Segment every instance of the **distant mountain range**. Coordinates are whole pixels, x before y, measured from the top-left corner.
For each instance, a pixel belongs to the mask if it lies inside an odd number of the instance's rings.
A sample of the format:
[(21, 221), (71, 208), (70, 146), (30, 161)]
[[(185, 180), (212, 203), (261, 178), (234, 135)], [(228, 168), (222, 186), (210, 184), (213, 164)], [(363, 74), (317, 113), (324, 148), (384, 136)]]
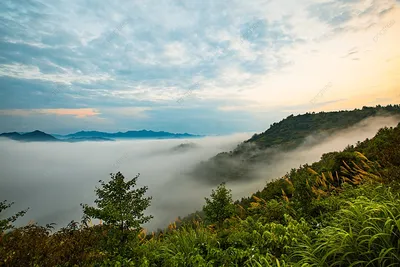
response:
[(78, 138), (87, 137), (93, 137), (114, 138), (152, 138), (150, 139), (159, 138), (182, 138), (201, 137), (201, 136), (189, 134), (187, 133), (179, 134), (181, 133), (171, 133), (162, 131), (158, 132), (151, 131), (145, 130), (142, 130), (138, 131), (130, 131), (124, 132), (110, 133), (94, 131), (83, 131), (77, 132), (73, 134), (66, 135), (66, 137), (80, 137)]
[(15, 132), (5, 133), (0, 134), (0, 137), (4, 137), (10, 139), (20, 141), (47, 141), (45, 142), (54, 141), (60, 141), (60, 140), (49, 134), (36, 130), (36, 131), (25, 133), (19, 133)]
[(0, 134), (0, 138), (2, 137), (18, 141), (29, 142), (36, 142), (40, 141), (45, 142), (71, 142), (94, 141), (115, 141), (115, 139), (169, 139), (190, 138), (203, 137), (199, 135), (194, 135), (186, 133), (181, 134), (179, 133), (171, 133), (162, 131), (158, 132), (151, 131), (145, 130), (110, 133), (95, 131), (82, 131), (71, 134), (65, 135), (52, 135), (38, 130), (34, 130), (36, 131), (25, 133), (20, 133), (16, 132), (4, 133)]

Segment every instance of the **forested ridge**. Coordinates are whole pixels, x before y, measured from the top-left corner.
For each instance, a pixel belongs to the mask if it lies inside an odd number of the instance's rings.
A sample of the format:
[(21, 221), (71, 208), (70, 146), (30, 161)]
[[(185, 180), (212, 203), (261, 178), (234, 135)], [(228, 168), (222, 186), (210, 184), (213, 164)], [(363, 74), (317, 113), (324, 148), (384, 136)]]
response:
[(243, 142), (230, 152), (222, 152), (211, 158), (198, 164), (194, 171), (190, 173), (193, 177), (207, 181), (213, 184), (218, 184), (222, 182), (241, 180), (251, 180), (256, 176), (251, 172), (260, 164), (269, 164), (277, 152), (292, 151), (297, 148), (305, 142), (307, 137), (313, 136), (320, 137), (316, 139), (323, 143), (323, 136), (328, 137), (338, 132), (349, 128), (369, 118), (391, 116), (400, 116), (400, 105), (395, 105), (381, 106), (379, 105), (375, 107), (365, 107), (348, 111), (344, 110), (342, 111), (311, 113), (301, 114), (296, 116), (291, 115), (277, 123), (273, 123), (265, 132), (259, 134), (255, 134), (249, 139)]
[(295, 147), (301, 143), (307, 137), (312, 133), (314, 134), (320, 132), (334, 132), (338, 130), (346, 129), (367, 118), (375, 116), (387, 116), (400, 115), (400, 105), (389, 105), (387, 106), (365, 107), (361, 109), (325, 112), (300, 114), (296, 116), (291, 115), (277, 123), (273, 123), (268, 130), (260, 134), (256, 134), (244, 143), (254, 143), (263, 148), (267, 148), (277, 146), (288, 149)]
[[(73, 222), (56, 232), (52, 232), (52, 225), (41, 226), (33, 224), (18, 228), (12, 227), (12, 223), (26, 211), (0, 221), (0, 265), (9, 266), (399, 266), (400, 256), (400, 122), (395, 128), (381, 128), (376, 136), (347, 147), (341, 152), (326, 152), (319, 161), (290, 170), (286, 175), (268, 183), (253, 195), (234, 201), (227, 185), (223, 183), (216, 187), (205, 200), (202, 211), (171, 223), (163, 231), (148, 233), (140, 226), (151, 219), (151, 215), (145, 215), (145, 209), (151, 205), (151, 197), (146, 196), (147, 187), (137, 188), (136, 183), (139, 175), (129, 180), (120, 173), (112, 174), (109, 182), (100, 181), (94, 208), (82, 203), (83, 213), (82, 222)], [(292, 119), (321, 122), (325, 116), (339, 116), (342, 126), (362, 119), (366, 113), (376, 114), (379, 109), (399, 111), (398, 105), (384, 108), (366, 108), (354, 113), (316, 114), (293, 116), (281, 122), (286, 127), (274, 125), (269, 129), (290, 129)], [(269, 131), (252, 137), (251, 142), (265, 143), (276, 132)], [(0, 212), (6, 210), (12, 203), (0, 202)], [(93, 226), (92, 219), (101, 219), (100, 223)], [(348, 114), (358, 118), (350, 120)], [(302, 135), (300, 130), (292, 135)], [(292, 137), (285, 137), (289, 144)], [(318, 115), (318, 119), (308, 119)], [(321, 131), (326, 126), (318, 126)]]

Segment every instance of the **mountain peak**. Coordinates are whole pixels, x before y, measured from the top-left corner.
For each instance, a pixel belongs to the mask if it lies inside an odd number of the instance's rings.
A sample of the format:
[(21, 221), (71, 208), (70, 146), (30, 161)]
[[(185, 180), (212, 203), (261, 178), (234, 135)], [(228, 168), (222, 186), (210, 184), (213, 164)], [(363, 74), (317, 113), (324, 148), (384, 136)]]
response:
[(13, 140), (30, 142), (31, 141), (58, 141), (58, 139), (53, 136), (41, 131), (37, 130), (34, 131), (21, 134), (17, 133), (18, 132), (6, 133), (0, 134), (0, 136), (5, 137), (6, 137)]
[(42, 134), (47, 134), (44, 132), (39, 130), (35, 130), (29, 133)]

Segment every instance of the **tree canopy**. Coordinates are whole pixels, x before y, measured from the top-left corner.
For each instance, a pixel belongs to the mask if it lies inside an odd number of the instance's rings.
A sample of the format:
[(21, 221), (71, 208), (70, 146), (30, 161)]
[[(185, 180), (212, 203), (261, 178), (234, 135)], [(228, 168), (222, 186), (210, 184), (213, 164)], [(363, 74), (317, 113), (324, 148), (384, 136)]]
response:
[(97, 197), (95, 201), (97, 208), (82, 204), (84, 215), (88, 218), (94, 218), (102, 220), (105, 224), (117, 226), (123, 230), (128, 229), (134, 229), (139, 230), (141, 224), (148, 222), (154, 216), (148, 215), (144, 215), (144, 211), (149, 207), (152, 197), (146, 197), (144, 196), (149, 187), (145, 186), (140, 188), (135, 188), (137, 180), (140, 174), (136, 175), (132, 180), (125, 181), (125, 177), (119, 172), (115, 174), (111, 174), (111, 180), (107, 183), (101, 180), (100, 179), (101, 187), (95, 189)]
[(228, 218), (232, 217), (235, 212), (235, 207), (233, 203), (232, 197), (231, 190), (226, 188), (225, 183), (221, 183), (216, 190), (212, 190), (211, 198), (205, 198), (206, 202), (207, 203), (203, 206), (203, 210), (207, 220), (210, 223), (215, 223), (222, 226), (223, 221)]

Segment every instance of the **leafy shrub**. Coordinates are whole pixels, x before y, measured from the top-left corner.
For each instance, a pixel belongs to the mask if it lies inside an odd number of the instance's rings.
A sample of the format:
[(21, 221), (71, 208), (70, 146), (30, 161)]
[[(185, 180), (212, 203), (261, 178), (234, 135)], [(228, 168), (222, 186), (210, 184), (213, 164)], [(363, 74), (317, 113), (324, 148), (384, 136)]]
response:
[[(19, 217), (22, 217), (26, 213), (28, 209), (26, 209), (15, 214), (10, 217), (4, 219), (0, 219), (0, 234), (1, 234), (5, 231), (13, 228), (13, 227), (12, 223), (16, 221)], [(7, 203), (7, 201), (1, 201), (0, 204), (0, 214), (6, 210), (7, 209), (11, 207), (14, 203)]]
[(216, 190), (212, 190), (211, 198), (205, 198), (207, 204), (203, 206), (203, 211), (206, 217), (206, 222), (213, 224), (218, 224), (218, 226), (221, 226), (225, 219), (232, 217), (235, 213), (235, 207), (233, 203), (232, 197), (231, 190), (226, 188), (225, 183), (221, 183)]

